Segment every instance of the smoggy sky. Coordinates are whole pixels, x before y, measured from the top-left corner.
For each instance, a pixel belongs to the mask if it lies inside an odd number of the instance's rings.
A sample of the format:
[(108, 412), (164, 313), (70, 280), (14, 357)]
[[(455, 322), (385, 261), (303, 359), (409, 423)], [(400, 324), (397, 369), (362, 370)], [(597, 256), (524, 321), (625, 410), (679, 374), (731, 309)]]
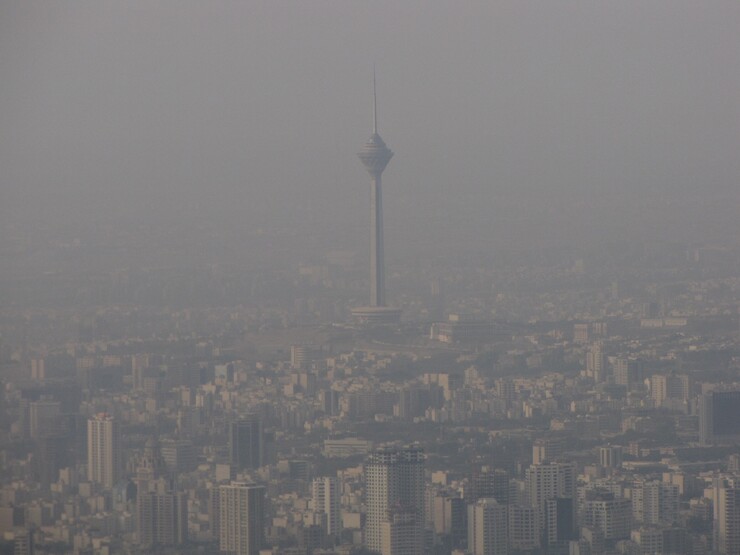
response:
[[(646, 204), (655, 203), (667, 223), (673, 201), (693, 203), (716, 197), (724, 211), (712, 233), (736, 235), (740, 177), (740, 3), (733, 1), (529, 1), (459, 2), (376, 1), (372, 2), (74, 1), (5, 0), (0, 5), (0, 217), (7, 222), (84, 222), (88, 220), (223, 218), (337, 236), (354, 226), (367, 226), (368, 179), (355, 155), (371, 132), (371, 79), (373, 62), (378, 69), (379, 131), (395, 155), (385, 174), (386, 223), (392, 240), (416, 242), (431, 229), (459, 232), (462, 241), (490, 233), (506, 239), (525, 236), (534, 243), (554, 229), (567, 238), (604, 226), (619, 234), (653, 217)], [(715, 218), (710, 205), (684, 218), (687, 240)]]

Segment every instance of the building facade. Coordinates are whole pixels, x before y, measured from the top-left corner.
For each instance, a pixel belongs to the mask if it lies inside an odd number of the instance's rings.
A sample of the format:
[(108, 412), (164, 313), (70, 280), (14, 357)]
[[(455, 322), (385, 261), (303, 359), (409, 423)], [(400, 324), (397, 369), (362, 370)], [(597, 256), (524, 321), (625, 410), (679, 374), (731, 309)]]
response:
[(88, 480), (111, 489), (121, 477), (121, 462), (122, 458), (119, 425), (112, 416), (101, 412), (88, 420), (87, 446), (88, 450), (88, 465), (87, 470)]
[(313, 479), (312, 486), (312, 507), (314, 511), (321, 513), (325, 515), (326, 529), (326, 534), (337, 536), (341, 531), (340, 483), (336, 477), (322, 477)]
[(235, 555), (258, 555), (263, 545), (264, 531), (265, 487), (253, 484), (241, 482), (232, 482), (231, 484), (220, 486), (218, 495), (219, 509), (219, 551)]
[[(414, 542), (404, 551), (404, 555), (420, 555), (423, 550), (422, 539), (425, 519), (424, 500), (425, 493), (424, 470), (425, 457), (422, 449), (418, 446), (388, 447), (378, 449), (370, 455), (365, 464), (365, 475), (367, 516), (365, 534), (365, 545), (370, 549), (388, 555), (388, 551), (383, 551), (383, 528), (387, 530), (386, 537), (401, 526), (414, 538)], [(415, 515), (412, 520), (409, 515)]]
[(494, 499), (490, 498), (483, 498), (468, 507), (468, 551), (473, 555), (507, 555), (509, 542), (508, 537), (508, 507), (499, 503)]
[(229, 428), (229, 442), (230, 462), (237, 469), (257, 469), (264, 465), (264, 433), (261, 418), (256, 414), (249, 414), (237, 421), (230, 423)]

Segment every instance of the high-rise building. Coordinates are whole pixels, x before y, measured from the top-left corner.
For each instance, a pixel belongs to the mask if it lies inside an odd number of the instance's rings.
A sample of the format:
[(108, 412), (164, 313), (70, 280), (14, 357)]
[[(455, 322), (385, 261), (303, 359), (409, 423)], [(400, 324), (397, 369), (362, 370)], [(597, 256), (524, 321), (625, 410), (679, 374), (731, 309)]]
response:
[(291, 367), (298, 369), (302, 369), (309, 366), (314, 356), (315, 349), (308, 345), (291, 345), (290, 349), (291, 357)]
[(220, 486), (218, 495), (219, 509), (219, 550), (234, 555), (258, 555), (263, 544), (264, 528), (264, 511), (265, 487), (242, 482), (232, 482), (231, 484)]
[(533, 442), (532, 457), (532, 461), (534, 465), (544, 464), (549, 463), (561, 458), (565, 452), (566, 442), (565, 436), (560, 436), (551, 434), (548, 437), (538, 438)]
[(381, 547), (379, 551), (382, 555), (421, 555), (423, 551), (423, 523), (419, 523), (418, 512), (410, 508), (402, 507), (394, 507), (389, 509), (387, 518), (380, 525)]
[(512, 550), (517, 551), (532, 551), (536, 549), (540, 546), (540, 530), (541, 532), (540, 519), (538, 516), (538, 510), (533, 507), (514, 505), (509, 505), (509, 543)]
[(111, 415), (104, 413), (99, 413), (88, 420), (88, 437), (87, 441), (88, 455), (88, 480), (102, 485), (111, 489), (121, 477), (121, 464), (122, 458), (120, 436), (118, 423)]
[(44, 435), (36, 440), (35, 444), (34, 459), (34, 466), (35, 476), (39, 483), (46, 489), (50, 484), (56, 482), (59, 477), (59, 470), (71, 465), (72, 459), (70, 453), (69, 438), (63, 435)]
[(622, 356), (618, 357), (614, 360), (613, 368), (614, 380), (616, 384), (626, 386), (628, 390), (631, 390), (640, 384), (643, 371), (642, 366), (642, 361), (633, 359)]
[(575, 463), (570, 462), (553, 462), (546, 464), (532, 464), (525, 473), (525, 487), (529, 500), (530, 505), (536, 510), (541, 527), (546, 535), (547, 544), (551, 549), (557, 544), (561, 544), (572, 539), (576, 528), (575, 507), (576, 475)]
[(586, 375), (593, 378), (596, 383), (600, 383), (606, 380), (607, 360), (603, 350), (603, 344), (601, 341), (597, 341), (590, 346), (586, 353)]
[(728, 473), (740, 473), (740, 453), (733, 453), (728, 458), (727, 465), (726, 469)]
[(31, 360), (31, 378), (35, 381), (44, 381), (46, 376), (45, 366), (45, 362), (44, 358), (35, 358)]
[(313, 479), (312, 486), (312, 507), (314, 511), (321, 513), (326, 517), (326, 534), (337, 536), (341, 531), (340, 483), (336, 477), (321, 477)]
[(588, 323), (575, 323), (574, 326), (574, 339), (573, 339), (575, 343), (584, 344), (588, 343), (589, 339), (589, 329), (590, 327)]
[(467, 506), (464, 499), (458, 496), (458, 492), (442, 490), (434, 493), (428, 511), (427, 518), (432, 524), (435, 534), (449, 544), (451, 548), (462, 547), (467, 536)]
[(327, 416), (337, 416), (340, 412), (340, 392), (332, 389), (328, 389), (320, 392), (320, 398), (322, 405), (321, 405), (324, 412)]
[(639, 547), (640, 553), (650, 554), (663, 553), (663, 533), (662, 529), (655, 527), (644, 527), (631, 531), (631, 540)]
[(34, 531), (31, 529), (18, 527), (13, 530), (12, 535), (12, 551), (13, 555), (31, 555), (35, 552), (34, 545)]
[(554, 462), (547, 464), (531, 465), (525, 472), (525, 485), (531, 506), (543, 510), (547, 499), (566, 498), (575, 498), (576, 476), (575, 465), (571, 462)]
[(134, 478), (136, 489), (136, 520), (137, 540), (139, 545), (148, 549), (158, 546), (174, 546), (186, 543), (188, 536), (188, 515), (187, 496), (175, 490), (173, 481), (163, 458), (159, 442), (156, 438), (150, 438), (146, 443), (143, 455), (140, 459)]
[(466, 499), (468, 503), (475, 503), (478, 499), (485, 498), (493, 498), (501, 504), (508, 504), (510, 501), (510, 482), (511, 478), (508, 472), (503, 469), (484, 466), (484, 467), (475, 470), (472, 474), (470, 480), (470, 488), (466, 488)]
[(716, 442), (735, 440), (740, 437), (740, 390), (719, 390), (707, 392), (700, 396), (699, 402), (700, 443), (705, 444), (712, 444)]
[[(639, 549), (639, 553), (646, 554), (656, 554), (660, 553), (669, 554), (686, 554), (695, 553), (692, 539), (688, 530), (682, 527), (658, 527), (650, 526), (637, 529), (633, 529), (631, 533), (631, 540), (636, 544)], [(700, 546), (697, 541), (696, 547)], [(697, 551), (705, 552), (703, 549)]]
[(211, 539), (220, 540), (220, 487), (216, 485), (209, 489), (209, 495), (207, 507), (208, 507), (208, 514), (210, 537)]
[(183, 439), (166, 439), (161, 442), (161, 454), (169, 472), (175, 474), (193, 471), (197, 465), (197, 451), (191, 440)]
[(499, 503), (493, 498), (481, 498), (474, 504), (468, 506), (468, 551), (473, 555), (508, 555), (508, 507)]
[(370, 323), (391, 323), (399, 320), (401, 313), (399, 309), (386, 306), (383, 231), (382, 189), (382, 174), (393, 155), (392, 151), (388, 148), (378, 133), (377, 118), (377, 103), (375, 91), (375, 78), (373, 78), (373, 133), (358, 156), (371, 177), (371, 255), (370, 259), (371, 273), (370, 279), (371, 287), (370, 306), (357, 308), (351, 312), (358, 320)]
[(714, 516), (714, 534), (716, 549), (718, 553), (740, 553), (740, 488), (735, 484), (723, 484), (715, 489)]
[(164, 485), (160, 486), (152, 484), (152, 491), (138, 491), (137, 496), (137, 526), (138, 542), (140, 546), (150, 548), (156, 546), (173, 546), (180, 545), (186, 542), (188, 537), (188, 517), (187, 498), (186, 494), (172, 491)]
[(672, 524), (677, 520), (679, 513), (679, 502), (680, 494), (678, 485), (656, 481), (640, 482), (634, 484), (631, 494), (633, 517), (635, 521), (650, 525)]
[(605, 322), (592, 322), (590, 327), (592, 332), (594, 336), (604, 337), (608, 337), (608, 324)]
[(567, 547), (570, 541), (576, 539), (576, 511), (575, 498), (560, 498), (548, 499), (545, 503), (545, 516), (544, 525), (548, 552), (554, 553), (567, 551)]
[(413, 420), (413, 418), (423, 416), (429, 407), (438, 408), (442, 408), (444, 401), (444, 395), (442, 387), (435, 385), (415, 385), (408, 386), (399, 391), (397, 410), (397, 414), (401, 419), (408, 420)]
[(237, 469), (257, 469), (264, 465), (264, 435), (261, 418), (256, 414), (252, 413), (237, 421), (230, 423), (229, 430), (230, 463)]
[(689, 532), (685, 527), (680, 526), (662, 528), (662, 543), (663, 553), (673, 553), (686, 554), (694, 552), (694, 544), (698, 548), (700, 544), (692, 539)]
[(603, 535), (604, 539), (608, 541), (626, 539), (630, 537), (632, 519), (631, 500), (619, 497), (610, 492), (588, 491), (583, 506), (583, 525), (599, 530)]
[[(414, 539), (410, 544), (405, 541), (403, 555), (420, 555), (423, 551), (423, 532), (425, 520), (424, 498), (425, 494), (424, 475), (424, 463), (425, 457), (422, 449), (417, 446), (400, 447), (386, 447), (378, 449), (369, 456), (365, 464), (366, 499), (367, 515), (365, 534), (365, 543), (367, 547), (384, 555), (391, 555), (388, 551), (384, 551), (384, 528), (387, 537), (402, 528)], [(401, 552), (395, 551), (393, 555), (401, 555)]]
[(654, 399), (656, 406), (665, 406), (670, 400), (686, 403), (691, 396), (691, 381), (688, 375), (667, 374), (665, 375), (653, 375), (650, 379), (650, 387), (651, 397)]
[(735, 554), (740, 553), (740, 484), (736, 478), (716, 477), (714, 485), (714, 545), (717, 552), (723, 554)]
[(607, 468), (617, 468), (621, 467), (623, 460), (623, 450), (621, 446), (608, 445), (599, 448), (599, 460), (600, 466)]
[(29, 413), (30, 435), (34, 440), (44, 435), (53, 435), (59, 431), (61, 410), (61, 403), (57, 401), (45, 399), (30, 402), (29, 407)]

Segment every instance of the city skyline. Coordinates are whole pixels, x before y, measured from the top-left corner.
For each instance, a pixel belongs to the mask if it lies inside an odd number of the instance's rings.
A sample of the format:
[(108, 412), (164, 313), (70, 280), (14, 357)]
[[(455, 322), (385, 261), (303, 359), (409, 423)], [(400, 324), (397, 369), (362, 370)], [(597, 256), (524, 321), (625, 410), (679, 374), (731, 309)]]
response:
[(0, 1), (0, 465), (0, 555), (738, 555), (740, 550), (740, 159), (739, 95), (740, 3), (698, 3), (692, 0), (453, 3), (321, 0), (297, 3), (172, 0), (118, 2)]

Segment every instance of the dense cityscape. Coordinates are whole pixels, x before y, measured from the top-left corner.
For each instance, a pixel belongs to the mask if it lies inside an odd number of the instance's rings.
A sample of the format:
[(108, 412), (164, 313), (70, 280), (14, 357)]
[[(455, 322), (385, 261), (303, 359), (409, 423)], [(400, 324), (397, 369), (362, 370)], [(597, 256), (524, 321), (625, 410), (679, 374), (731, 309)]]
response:
[[(242, 302), (228, 307), (173, 308), (153, 276), (96, 275), (75, 284), (79, 296), (98, 288), (114, 302), (64, 307), (65, 289), (54, 308), (5, 305), (2, 311), (2, 530), (10, 553), (269, 553), (276, 554), (383, 553), (737, 553), (740, 458), (739, 305), (740, 283), (731, 270), (738, 252), (708, 245), (666, 260), (647, 251), (611, 279), (589, 272), (588, 260), (576, 260), (570, 267), (519, 266), (513, 279), (505, 269), (450, 270), (403, 298), (404, 321), (374, 326), (353, 320), (352, 269), (327, 263), (300, 267), (274, 293), (245, 295)], [(404, 281), (400, 272), (390, 276), (389, 292)], [(145, 304), (135, 302), (136, 295), (149, 289), (152, 299)], [(228, 290), (228, 279), (213, 277), (212, 286)], [(37, 283), (15, 284), (32, 296)]]
[[(516, 158), (509, 193), (501, 192), (507, 171), (466, 169), (481, 138), (440, 147), (420, 134), (416, 138), (427, 158), (380, 138), (404, 127), (379, 70), (361, 100), (347, 96), (367, 118), (369, 139), (350, 148), (299, 118), (246, 129), (240, 139), (212, 146), (197, 125), (174, 123), (195, 113), (184, 108), (151, 127), (191, 138), (189, 159), (159, 183), (138, 166), (166, 167), (153, 147), (143, 163), (123, 147), (98, 163), (130, 183), (132, 200), (91, 171), (86, 194), (64, 192), (78, 167), (62, 149), (75, 141), (60, 132), (48, 154), (61, 160), (59, 197), (33, 190), (43, 155), (10, 169), (0, 136), (0, 183), (9, 200), (0, 216), (0, 555), (740, 555), (740, 253), (736, 165), (717, 172), (713, 189), (702, 190), (704, 173), (722, 165), (722, 154), (707, 146), (704, 165), (682, 181), (679, 156), (659, 164), (627, 133), (625, 165), (609, 178), (611, 148), (579, 185), (635, 179), (636, 187), (609, 195), (575, 193), (556, 180), (577, 148), (545, 138), (538, 162), (526, 147), (506, 152), (507, 133), (481, 125), (501, 159)], [(130, 66), (116, 56), (156, 37), (153, 52), (168, 51), (173, 11), (140, 4), (120, 22), (105, 10), (72, 2), (55, 13), (98, 17), (133, 42), (111, 49), (122, 70), (113, 88), (127, 87), (142, 68), (177, 67), (185, 41), (149, 67), (146, 47)], [(313, 41), (330, 13), (344, 8), (357, 23), (373, 17), (358, 4), (293, 16), (298, 7), (212, 4), (251, 21), (263, 17), (310, 30)], [(281, 53), (268, 52), (262, 77), (278, 111), (322, 98), (342, 71), (326, 71), (312, 95), (269, 84)], [(211, 183), (212, 157), (227, 145), (240, 157), (248, 148), (255, 174), (237, 165), (231, 177), (245, 192), (241, 202)], [(433, 182), (425, 167), (452, 165), (464, 158), (460, 184), (438, 177), (451, 196), (434, 209), (432, 196), (403, 192), (405, 181)], [(262, 147), (308, 186), (304, 196), (278, 191), (281, 177), (256, 185)], [(336, 173), (352, 183), (344, 200), (320, 195), (316, 166), (351, 163), (368, 174)], [(28, 28), (55, 29), (52, 16), (37, 4), (5, 10)], [(316, 157), (287, 147), (303, 127), (317, 143), (335, 141), (337, 156)], [(545, 21), (538, 11), (506, 4), (479, 12), (503, 20)], [(478, 69), (462, 80), (450, 78), (458, 105), (474, 101)], [(213, 24), (199, 7), (187, 3), (183, 36)], [(202, 128), (229, 129), (233, 113), (210, 120), (221, 101), (199, 94), (211, 108)], [(554, 91), (603, 66), (577, 63), (576, 76), (543, 78)], [(478, 25), (460, 13), (459, 27), (440, 17), (459, 40)], [(33, 106), (1, 121), (34, 120), (47, 133)], [(465, 197), (464, 182), (480, 178), (485, 192)], [(206, 66), (218, 58), (208, 48), (218, 40), (203, 30)], [(66, 78), (40, 63), (41, 84)], [(136, 102), (122, 95), (121, 120), (136, 112)], [(605, 137), (619, 126), (591, 113)], [(175, 82), (186, 99), (195, 72)], [(171, 184), (193, 177), (195, 193)], [(598, 7), (599, 34), (612, 22)], [(406, 111), (425, 112), (423, 93)], [(570, 38), (565, 31), (555, 44), (567, 53)], [(89, 103), (108, 94), (92, 87)], [(529, 193), (516, 190), (522, 182), (534, 183)], [(461, 127), (477, 129), (477, 114)], [(526, 79), (515, 71), (500, 81)], [(578, 141), (593, 142), (575, 126)], [(417, 13), (399, 13), (415, 25)], [(534, 116), (535, 130), (549, 127)], [(231, 28), (225, 15), (216, 28)], [(118, 200), (100, 201), (113, 190)], [(504, 100), (516, 105), (519, 91)], [(26, 69), (9, 74), (24, 80)]]
[[(645, 245), (643, 252), (613, 269), (589, 271), (589, 260), (579, 258), (567, 266), (517, 266), (515, 271), (481, 267), (449, 270), (400, 296), (401, 307), (386, 304), (380, 175), (393, 155), (378, 134), (376, 115), (373, 134), (359, 156), (372, 177), (370, 277), (362, 279), (350, 254), (332, 253), (321, 263), (299, 266), (272, 286), (255, 279), (246, 294), (215, 267), (203, 283), (191, 276), (179, 284), (188, 298), (215, 290), (244, 300), (228, 307), (188, 306), (162, 282), (162, 268), (135, 277), (125, 270), (73, 280), (53, 274), (49, 282), (67, 283), (57, 290), (53, 309), (12, 301), (2, 309), (3, 421), (1, 524), (8, 552), (96, 554), (124, 553), (343, 554), (420, 555), (538, 553), (568, 554), (737, 553), (740, 549), (740, 343), (738, 247)], [(35, 299), (52, 284), (9, 280), (13, 298)], [(370, 284), (370, 306), (354, 306), (365, 282)]]

